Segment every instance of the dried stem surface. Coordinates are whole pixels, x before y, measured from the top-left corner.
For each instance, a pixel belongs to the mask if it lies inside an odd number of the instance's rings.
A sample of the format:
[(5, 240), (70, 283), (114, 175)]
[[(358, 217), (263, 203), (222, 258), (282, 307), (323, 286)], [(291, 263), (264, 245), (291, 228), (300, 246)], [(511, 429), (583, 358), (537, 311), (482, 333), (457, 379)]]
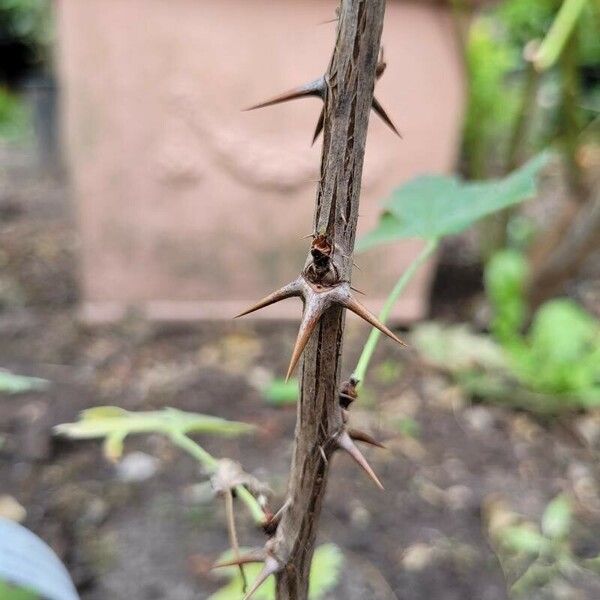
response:
[[(373, 95), (386, 0), (342, 0), (340, 10), (335, 50), (326, 75), (327, 91), (325, 99), (324, 136), (321, 166), (321, 178), (317, 194), (314, 231), (328, 239), (333, 249), (331, 258), (338, 281), (350, 281), (352, 269), (352, 256), (355, 239), (366, 136)], [(269, 543), (271, 553), (285, 566), (277, 577), (277, 600), (306, 600), (308, 593), (308, 575), (313, 554), (318, 523), (327, 482), (329, 459), (337, 446), (337, 438), (343, 428), (342, 411), (338, 402), (339, 372), (344, 324), (343, 308), (335, 305), (329, 308), (315, 329), (305, 350), (302, 371), (301, 397), (298, 406), (294, 448), (287, 499), (275, 536)], [(313, 257), (309, 255), (306, 268), (310, 267)]]

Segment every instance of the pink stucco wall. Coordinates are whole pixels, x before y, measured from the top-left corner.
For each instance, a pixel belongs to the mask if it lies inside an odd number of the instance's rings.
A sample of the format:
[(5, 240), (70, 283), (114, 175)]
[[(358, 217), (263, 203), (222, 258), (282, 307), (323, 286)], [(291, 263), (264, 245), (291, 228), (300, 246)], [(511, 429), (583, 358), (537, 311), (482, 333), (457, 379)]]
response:
[[(295, 275), (304, 261), (309, 241), (301, 239), (311, 228), (320, 145), (309, 146), (320, 107), (317, 100), (304, 100), (254, 112), (243, 112), (239, 109), (322, 74), (328, 63), (336, 24), (318, 25), (333, 15), (335, 2), (319, 0), (58, 0), (59, 54), (68, 160), (81, 234), (81, 276), (84, 316), (92, 320), (118, 318), (128, 306), (135, 306), (154, 318), (226, 318)], [(359, 228), (365, 232), (376, 220), (380, 202), (396, 185), (420, 173), (450, 171), (455, 161), (463, 100), (462, 75), (449, 16), (444, 9), (410, 3), (389, 1), (383, 39), (388, 69), (375, 91), (405, 137), (400, 141), (373, 115), (369, 132)], [(421, 243), (411, 242), (358, 256), (354, 284), (368, 293), (365, 301), (374, 311)], [(410, 319), (420, 316), (429, 273), (423, 271), (397, 310), (396, 317)], [(257, 314), (264, 317), (298, 317), (298, 307), (291, 301)]]

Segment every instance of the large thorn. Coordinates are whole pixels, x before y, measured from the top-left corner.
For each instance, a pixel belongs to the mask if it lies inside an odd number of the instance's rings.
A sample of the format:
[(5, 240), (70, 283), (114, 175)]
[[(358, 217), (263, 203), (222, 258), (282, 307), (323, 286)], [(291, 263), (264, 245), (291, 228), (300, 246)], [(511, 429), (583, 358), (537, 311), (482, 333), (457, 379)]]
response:
[(288, 298), (300, 296), (302, 293), (302, 289), (297, 280), (296, 280), (283, 287), (262, 299), (258, 303), (241, 313), (233, 317), (236, 318), (246, 315), (263, 308)]
[(363, 431), (354, 429), (349, 429), (348, 433), (351, 439), (355, 441), (359, 441), (380, 448), (385, 449), (385, 446), (380, 442), (367, 433)]
[(343, 300), (343, 305), (350, 310), (359, 316), (386, 335), (403, 346), (407, 346), (408, 345), (399, 338), (384, 324), (374, 315), (367, 310), (361, 303), (351, 296), (349, 296)]
[(271, 556), (268, 556), (265, 561), (265, 564), (261, 572), (258, 576), (251, 589), (244, 597), (243, 600), (249, 600), (270, 576), (276, 573), (281, 570), (281, 566), (277, 560)]
[(372, 104), (372, 108), (375, 112), (388, 126), (392, 131), (402, 139), (402, 136), (384, 109), (379, 102), (376, 97), (373, 97)]
[(265, 561), (266, 557), (264, 550), (257, 550), (247, 554), (228, 560), (219, 562), (214, 564), (211, 569), (221, 568), (235, 566), (241, 566), (246, 564), (257, 563), (261, 563)]
[(355, 445), (347, 431), (342, 431), (338, 436), (337, 441), (339, 448), (347, 452), (353, 459), (366, 473), (379, 489), (384, 490), (383, 486), (366, 460), (356, 445)]
[(296, 366), (316, 326), (326, 307), (324, 303), (317, 300), (315, 296), (311, 297), (315, 300), (310, 302), (310, 298), (306, 301), (298, 334), (286, 376), (286, 381), (288, 381)]
[(315, 96), (324, 99), (326, 87), (324, 76), (308, 83), (292, 89), (263, 102), (244, 109), (246, 111), (248, 111), (273, 105), (305, 97)]

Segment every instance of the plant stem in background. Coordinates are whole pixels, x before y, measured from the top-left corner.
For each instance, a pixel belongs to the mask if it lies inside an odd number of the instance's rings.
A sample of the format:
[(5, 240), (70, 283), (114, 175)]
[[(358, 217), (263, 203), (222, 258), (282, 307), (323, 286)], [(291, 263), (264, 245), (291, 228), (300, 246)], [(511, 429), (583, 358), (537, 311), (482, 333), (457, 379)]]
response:
[[(420, 267), (434, 252), (438, 248), (439, 241), (435, 239), (427, 242), (421, 253), (417, 256), (398, 280), (388, 297), (379, 315), (379, 320), (385, 324), (393, 307), (406, 287)], [(364, 381), (368, 366), (375, 350), (381, 334), (379, 330), (373, 329), (370, 334), (364, 347), (354, 372), (352, 376), (360, 382)]]
[(587, 1), (588, 0), (564, 0), (558, 13), (548, 33), (541, 44), (536, 54), (535, 63), (537, 70), (543, 71), (553, 66), (560, 56), (572, 33)]
[[(218, 465), (218, 460), (216, 459), (186, 435), (180, 432), (176, 432), (169, 435), (169, 437), (174, 444), (187, 452), (196, 459), (210, 472), (214, 472)], [(252, 517), (257, 524), (264, 524), (266, 516), (257, 500), (247, 488), (242, 485), (235, 486), (236, 495), (247, 507)]]

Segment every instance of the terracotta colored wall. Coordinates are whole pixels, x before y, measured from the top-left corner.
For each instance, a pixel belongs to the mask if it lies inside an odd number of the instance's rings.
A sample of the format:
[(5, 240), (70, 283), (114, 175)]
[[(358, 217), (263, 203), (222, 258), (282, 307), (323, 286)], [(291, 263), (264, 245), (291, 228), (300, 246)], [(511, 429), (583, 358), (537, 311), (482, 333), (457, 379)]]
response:
[[(320, 153), (319, 144), (309, 147), (320, 105), (311, 99), (253, 112), (240, 112), (241, 108), (320, 75), (326, 67), (334, 38), (335, 24), (318, 25), (333, 15), (333, 2), (316, 0), (58, 0), (60, 64), (69, 163), (82, 237), (81, 271), (84, 315), (93, 320), (118, 317), (128, 305), (141, 307), (153, 318), (225, 318), (294, 276), (305, 259), (308, 242), (299, 238), (310, 232)], [(388, 67), (375, 92), (405, 136), (401, 142), (374, 115), (368, 138), (360, 228), (364, 232), (374, 224), (379, 203), (398, 183), (424, 172), (449, 172), (455, 160), (464, 93), (450, 20), (444, 9), (389, 1), (383, 41)], [(358, 256), (354, 284), (368, 293), (366, 302), (373, 310), (419, 247), (419, 242)], [(414, 318), (422, 312), (427, 276), (425, 271), (396, 313), (400, 318)], [(265, 317), (298, 317), (298, 307), (289, 301), (259, 314)]]

